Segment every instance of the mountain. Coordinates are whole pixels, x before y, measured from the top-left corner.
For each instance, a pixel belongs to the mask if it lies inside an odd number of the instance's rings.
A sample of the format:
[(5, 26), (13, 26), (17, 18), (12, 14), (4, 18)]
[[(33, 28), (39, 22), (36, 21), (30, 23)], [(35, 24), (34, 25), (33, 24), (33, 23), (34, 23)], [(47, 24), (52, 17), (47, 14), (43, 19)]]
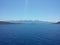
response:
[(15, 23), (3, 21), (0, 21), (0, 24), (15, 24)]
[(60, 21), (59, 21), (55, 24), (60, 24)]
[(49, 22), (44, 21), (34, 20), (18, 20), (14, 21), (10, 21), (8, 22), (19, 23), (51, 23)]

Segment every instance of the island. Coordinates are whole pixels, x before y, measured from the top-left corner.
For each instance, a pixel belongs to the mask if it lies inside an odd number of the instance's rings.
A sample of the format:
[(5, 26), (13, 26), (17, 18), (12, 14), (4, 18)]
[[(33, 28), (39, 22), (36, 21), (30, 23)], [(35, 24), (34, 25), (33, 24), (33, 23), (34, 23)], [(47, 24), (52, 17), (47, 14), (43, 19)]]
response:
[(15, 23), (3, 21), (0, 21), (0, 24), (15, 24)]

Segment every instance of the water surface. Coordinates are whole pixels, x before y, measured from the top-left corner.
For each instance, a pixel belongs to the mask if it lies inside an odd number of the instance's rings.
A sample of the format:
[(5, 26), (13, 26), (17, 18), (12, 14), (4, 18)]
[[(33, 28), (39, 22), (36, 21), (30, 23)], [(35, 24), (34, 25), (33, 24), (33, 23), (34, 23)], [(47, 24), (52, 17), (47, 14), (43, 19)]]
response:
[(0, 24), (0, 45), (60, 45), (60, 25), (58, 24), (44, 24), (40, 23), (42, 24)]

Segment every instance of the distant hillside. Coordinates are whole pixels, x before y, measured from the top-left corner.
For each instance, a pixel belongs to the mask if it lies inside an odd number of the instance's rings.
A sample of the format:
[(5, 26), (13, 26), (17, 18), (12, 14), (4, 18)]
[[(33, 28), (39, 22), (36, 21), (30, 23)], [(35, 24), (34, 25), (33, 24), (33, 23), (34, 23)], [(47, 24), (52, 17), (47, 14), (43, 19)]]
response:
[(43, 21), (35, 20), (18, 20), (14, 21), (10, 21), (8, 22), (19, 23), (52, 23), (50, 22)]
[(56, 24), (60, 24), (60, 21), (56, 23)]
[(2, 21), (0, 21), (0, 24), (16, 24), (14, 23)]
[(34, 20), (17, 20), (15, 21), (0, 21), (0, 24), (23, 24), (27, 23), (32, 24), (32, 23), (36, 24), (43, 23), (47, 23), (47, 24), (52, 22), (41, 21), (37, 20), (32, 21)]
[(60, 21), (56, 22), (52, 24), (60, 24)]

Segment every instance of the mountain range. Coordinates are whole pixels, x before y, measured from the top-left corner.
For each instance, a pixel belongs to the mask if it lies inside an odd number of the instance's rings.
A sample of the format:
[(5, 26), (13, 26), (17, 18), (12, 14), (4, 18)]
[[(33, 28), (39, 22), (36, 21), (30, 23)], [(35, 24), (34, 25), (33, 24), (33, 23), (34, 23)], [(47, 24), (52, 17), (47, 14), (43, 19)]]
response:
[[(0, 21), (0, 24), (17, 24), (28, 23), (52, 23), (50, 22), (45, 21), (33, 20), (35, 21), (29, 20), (17, 20), (15, 21)], [(57, 23), (53, 23), (56, 24), (60, 24), (60, 22), (55, 22)]]

